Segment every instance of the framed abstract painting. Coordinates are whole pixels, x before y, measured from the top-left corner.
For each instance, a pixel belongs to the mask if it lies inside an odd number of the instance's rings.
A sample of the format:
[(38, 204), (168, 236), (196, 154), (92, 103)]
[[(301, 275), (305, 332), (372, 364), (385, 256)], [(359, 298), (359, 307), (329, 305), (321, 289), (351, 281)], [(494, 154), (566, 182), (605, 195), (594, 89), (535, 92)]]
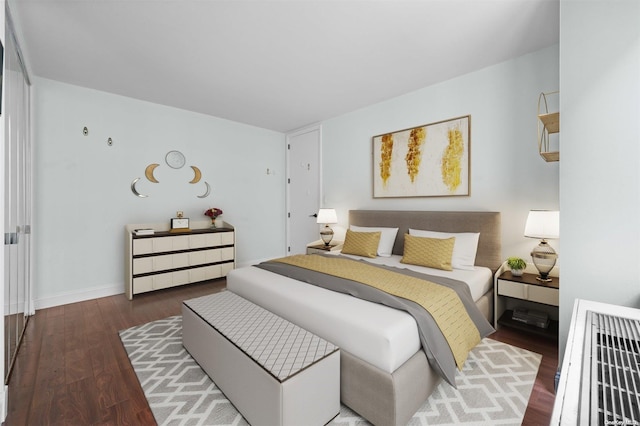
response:
[(373, 198), (404, 197), (470, 196), (470, 136), (471, 116), (467, 115), (447, 120), (376, 136), (373, 137)]

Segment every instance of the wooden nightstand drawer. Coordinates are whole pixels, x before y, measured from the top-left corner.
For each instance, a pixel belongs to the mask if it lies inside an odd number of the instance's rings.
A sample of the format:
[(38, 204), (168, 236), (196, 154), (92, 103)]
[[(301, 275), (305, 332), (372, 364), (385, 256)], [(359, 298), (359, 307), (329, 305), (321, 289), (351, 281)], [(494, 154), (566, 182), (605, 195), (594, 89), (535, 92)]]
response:
[(555, 306), (559, 306), (559, 289), (553, 288), (545, 287), (498, 279), (498, 294), (504, 296), (550, 305)]
[(525, 285), (519, 283), (498, 279), (498, 294), (500, 295), (522, 299), (526, 299), (525, 292)]
[(558, 289), (535, 286), (528, 285), (528, 300), (554, 306), (559, 306), (559, 291)]

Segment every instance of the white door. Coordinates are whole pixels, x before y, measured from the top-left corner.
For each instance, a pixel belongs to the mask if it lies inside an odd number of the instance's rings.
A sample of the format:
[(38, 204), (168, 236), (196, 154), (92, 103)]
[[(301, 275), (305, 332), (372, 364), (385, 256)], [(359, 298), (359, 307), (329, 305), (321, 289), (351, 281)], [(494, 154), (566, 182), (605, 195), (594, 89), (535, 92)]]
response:
[(321, 126), (313, 126), (287, 135), (287, 209), (288, 214), (287, 221), (287, 254), (305, 254), (307, 244), (319, 239), (319, 227), (314, 216), (318, 211), (320, 205), (321, 189), (321, 163), (320, 159), (321, 145)]

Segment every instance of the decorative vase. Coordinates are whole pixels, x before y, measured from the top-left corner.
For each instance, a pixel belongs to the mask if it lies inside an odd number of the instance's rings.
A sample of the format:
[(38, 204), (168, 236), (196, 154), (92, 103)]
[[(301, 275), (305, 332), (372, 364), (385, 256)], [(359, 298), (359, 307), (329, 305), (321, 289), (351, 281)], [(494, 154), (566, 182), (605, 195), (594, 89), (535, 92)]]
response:
[(211, 218), (211, 229), (217, 228), (216, 227), (216, 219), (212, 217)]
[(217, 228), (223, 228), (224, 226), (224, 222), (222, 218), (218, 217), (217, 216), (214, 220), (214, 227)]
[(522, 276), (524, 270), (522, 269), (511, 269), (511, 272), (513, 276)]

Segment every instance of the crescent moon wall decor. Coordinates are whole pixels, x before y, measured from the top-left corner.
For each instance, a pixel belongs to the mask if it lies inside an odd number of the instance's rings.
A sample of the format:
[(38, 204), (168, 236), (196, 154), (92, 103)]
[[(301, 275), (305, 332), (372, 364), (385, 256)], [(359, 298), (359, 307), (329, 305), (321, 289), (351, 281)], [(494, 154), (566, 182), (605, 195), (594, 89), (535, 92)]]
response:
[(206, 188), (206, 192), (202, 195), (199, 195), (196, 197), (200, 198), (204, 198), (208, 196), (210, 194), (211, 188), (208, 182), (205, 181)]
[(189, 166), (193, 169), (194, 173), (194, 178), (188, 183), (193, 184), (197, 183), (201, 180), (202, 174), (199, 168), (195, 166)]
[(136, 188), (136, 183), (141, 179), (138, 177), (133, 180), (131, 184), (131, 190), (133, 193), (135, 195), (141, 198), (145, 198), (149, 196), (142, 194), (138, 192)]
[(145, 170), (145, 175), (147, 179), (151, 182), (155, 183), (159, 183), (159, 181), (155, 178), (154, 173), (155, 168), (156, 168), (160, 165), (156, 163), (154, 163), (148, 165)]

